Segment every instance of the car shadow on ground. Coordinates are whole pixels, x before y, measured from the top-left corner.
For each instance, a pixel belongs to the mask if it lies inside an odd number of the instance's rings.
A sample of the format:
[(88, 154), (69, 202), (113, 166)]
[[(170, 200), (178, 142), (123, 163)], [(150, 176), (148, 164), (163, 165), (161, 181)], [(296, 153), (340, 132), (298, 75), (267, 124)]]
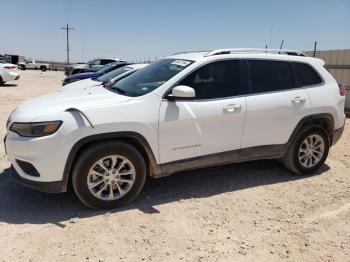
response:
[[(148, 179), (142, 193), (138, 199), (124, 208), (106, 211), (97, 211), (86, 208), (77, 198), (72, 192), (60, 194), (48, 194), (36, 191), (25, 187), (17, 183), (10, 173), (9, 169), (4, 170), (0, 175), (0, 222), (4, 222), (14, 224), (20, 224), (24, 223), (35, 224), (51, 223), (64, 228), (64, 224), (60, 223), (76, 217), (81, 218), (102, 215), (108, 213), (122, 212), (127, 210), (138, 209), (146, 214), (159, 213), (157, 205), (173, 202), (185, 199), (198, 198), (204, 198), (228, 192), (238, 191), (258, 186), (286, 182), (305, 178), (305, 176), (297, 176), (286, 170), (280, 162), (276, 161), (255, 161), (250, 162), (206, 168), (178, 173), (170, 176), (158, 179)], [(319, 175), (329, 169), (329, 165), (323, 165), (315, 175)]]
[(6, 84), (0, 85), (0, 88), (11, 87), (15, 87), (19, 85), (15, 84), (10, 84), (4, 83)]

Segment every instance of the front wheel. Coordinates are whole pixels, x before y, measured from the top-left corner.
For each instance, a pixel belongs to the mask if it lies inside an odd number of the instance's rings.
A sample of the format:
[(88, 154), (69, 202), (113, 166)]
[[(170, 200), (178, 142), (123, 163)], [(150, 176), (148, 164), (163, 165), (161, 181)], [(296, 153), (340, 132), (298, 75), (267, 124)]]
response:
[(98, 144), (90, 147), (82, 153), (75, 166), (73, 173), (72, 179), (74, 190), (81, 201), (86, 205), (95, 209), (107, 209), (120, 207), (125, 205), (135, 199), (141, 191), (144, 185), (146, 177), (146, 165), (144, 159), (137, 149), (127, 143), (121, 142), (106, 142), (108, 143)]
[(303, 175), (310, 174), (316, 171), (325, 161), (328, 155), (330, 144), (329, 139), (326, 133), (320, 128), (312, 128), (300, 134), (293, 144), (290, 147), (283, 161), (286, 167), (296, 174)]

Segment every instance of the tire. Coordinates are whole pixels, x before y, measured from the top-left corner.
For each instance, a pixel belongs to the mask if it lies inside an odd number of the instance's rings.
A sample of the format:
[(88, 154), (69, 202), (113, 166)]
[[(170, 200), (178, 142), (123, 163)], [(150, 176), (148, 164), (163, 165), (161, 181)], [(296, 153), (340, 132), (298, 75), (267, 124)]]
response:
[[(311, 126), (300, 133), (292, 143), (289, 148), (286, 155), (283, 160), (284, 165), (291, 171), (299, 175), (306, 175), (314, 173), (321, 165), (323, 165), (328, 155), (329, 150), (330, 146), (330, 142), (329, 138), (323, 128), (316, 126)], [(308, 142), (311, 144), (315, 143), (315, 146), (310, 146), (315, 148), (314, 150), (310, 149), (311, 150), (307, 149), (306, 145), (307, 138), (309, 138)], [(320, 139), (320, 146), (315, 142)], [(313, 153), (310, 155), (309, 151)]]
[[(129, 144), (124, 142), (111, 141), (93, 145), (87, 148), (80, 156), (75, 165), (72, 176), (72, 182), (74, 190), (79, 199), (87, 206), (94, 209), (108, 209), (121, 207), (133, 201), (140, 193), (144, 185), (146, 178), (146, 163), (139, 151)], [(114, 170), (111, 164), (113, 160), (114, 160)], [(124, 181), (129, 181), (129, 183), (123, 182)], [(122, 163), (126, 163), (123, 167)], [(111, 190), (113, 198), (111, 198)], [(88, 185), (90, 183), (90, 189)], [(123, 181), (117, 180), (122, 179)]]
[(21, 70), (26, 70), (26, 69), (25, 65), (22, 65), (20, 66)]
[(0, 75), (0, 86), (4, 85), (5, 83)]
[(43, 73), (44, 72), (47, 70), (46, 66), (41, 66), (40, 69)]

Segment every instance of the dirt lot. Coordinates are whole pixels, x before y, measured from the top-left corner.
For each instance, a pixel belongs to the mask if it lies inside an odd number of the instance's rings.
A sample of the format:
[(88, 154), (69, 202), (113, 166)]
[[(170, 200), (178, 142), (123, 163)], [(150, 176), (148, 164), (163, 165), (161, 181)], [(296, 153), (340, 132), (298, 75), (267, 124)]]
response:
[[(348, 119), (344, 136), (331, 151), (329, 158), (318, 174), (307, 177), (299, 177), (292, 174), (276, 161), (260, 161), (206, 169), (183, 173), (160, 179), (147, 181), (143, 194), (131, 205), (123, 209), (108, 212), (94, 211), (85, 208), (72, 193), (60, 194), (48, 194), (37, 192), (19, 185), (10, 175), (8, 169), (10, 165), (5, 154), (2, 140), (0, 144), (0, 261), (177, 261), (350, 261), (350, 119)], [(32, 97), (54, 91), (60, 86), (63, 76), (62, 72), (27, 71), (22, 72), (21, 79), (15, 83), (0, 87), (0, 137), (4, 137), (6, 119), (12, 110), (23, 101)]]

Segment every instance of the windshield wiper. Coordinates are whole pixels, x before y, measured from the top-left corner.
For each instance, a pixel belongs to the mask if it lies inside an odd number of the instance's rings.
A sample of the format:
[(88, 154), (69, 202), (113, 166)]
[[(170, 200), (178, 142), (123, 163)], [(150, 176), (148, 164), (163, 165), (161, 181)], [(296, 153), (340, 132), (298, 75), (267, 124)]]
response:
[(110, 81), (103, 81), (102, 84), (104, 87), (109, 87), (110, 86), (112, 82)]

